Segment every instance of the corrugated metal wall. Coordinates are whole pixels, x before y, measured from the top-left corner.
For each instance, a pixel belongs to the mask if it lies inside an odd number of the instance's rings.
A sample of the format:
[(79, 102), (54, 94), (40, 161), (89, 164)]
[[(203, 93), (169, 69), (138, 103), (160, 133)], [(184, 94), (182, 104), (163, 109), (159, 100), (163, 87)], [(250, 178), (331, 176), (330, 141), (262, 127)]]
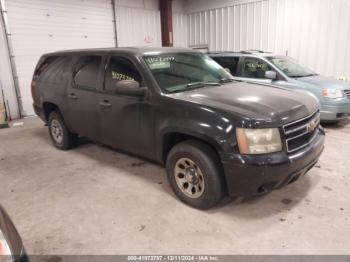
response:
[(288, 51), (288, 54), (319, 73), (336, 77), (344, 75), (350, 78), (350, 68), (347, 64), (350, 58), (350, 53), (347, 49), (350, 45), (350, 0), (263, 0), (261, 1), (235, 1), (229, 6), (203, 11), (188, 14), (188, 45), (208, 45), (210, 51), (259, 49), (284, 54)]
[(161, 46), (161, 38), (160, 15), (160, 10), (149, 10), (138, 8), (122, 6), (116, 6), (117, 34), (118, 46)]
[[(210, 50), (228, 50), (259, 49), (288, 54), (321, 74), (350, 77), (350, 67), (346, 65), (350, 55), (347, 49), (350, 45), (350, 0), (222, 0), (214, 2), (209, 0), (197, 1), (179, 1), (173, 16), (174, 46), (185, 46), (208, 45)], [(35, 64), (42, 53), (64, 49), (114, 46), (114, 30), (111, 0), (57, 0), (53, 1), (37, 0), (5, 0), (15, 58), (18, 74), (22, 101), (27, 115), (33, 114), (29, 86)], [(161, 46), (160, 15), (157, 0), (116, 0), (117, 32), (119, 46), (142, 45)], [(18, 115), (14, 89), (5, 42), (4, 31), (0, 32), (1, 83), (9, 100), (14, 115)]]
[(12, 118), (18, 118), (20, 115), (18, 106), (13, 78), (11, 69), (10, 58), (8, 52), (5, 28), (2, 20), (0, 17), (0, 92), (3, 91), (4, 95), (4, 99), (6, 104), (7, 110), (7, 115)]
[(32, 115), (33, 113), (30, 83), (35, 66), (40, 56), (44, 53), (59, 50), (79, 48), (106, 47), (115, 46), (114, 33), (113, 14), (110, 0), (57, 0), (53, 1), (37, 0), (6, 0), (5, 4), (7, 11), (9, 26), (15, 59), (22, 103), (24, 111), (24, 115)]
[[(87, 48), (110, 47), (115, 46), (115, 36), (112, 0), (57, 0), (53, 1), (39, 0), (1, 0), (5, 2), (6, 13), (8, 20), (10, 35), (10, 41), (13, 47), (13, 54), (17, 72), (20, 92), (20, 100), (24, 110), (24, 115), (34, 115), (30, 88), (30, 84), (34, 68), (39, 58), (43, 53), (67, 49)], [(118, 46), (143, 46), (147, 45), (156, 46), (161, 46), (160, 14), (157, 0), (115, 0)], [(17, 118), (19, 114), (7, 48), (3, 24), (1, 25), (0, 40), (0, 74), (1, 84), (5, 90), (5, 96), (11, 106), (12, 117)]]
[(180, 13), (173, 13), (173, 41), (174, 41), (173, 45), (176, 47), (187, 47), (188, 45), (188, 17), (186, 14)]

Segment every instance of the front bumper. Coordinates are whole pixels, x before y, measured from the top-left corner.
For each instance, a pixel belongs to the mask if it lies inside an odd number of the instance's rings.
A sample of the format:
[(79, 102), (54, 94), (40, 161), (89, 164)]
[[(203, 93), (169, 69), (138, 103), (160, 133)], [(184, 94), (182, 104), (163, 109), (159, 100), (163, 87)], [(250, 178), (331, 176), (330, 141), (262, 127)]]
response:
[(221, 155), (221, 159), (223, 166), (229, 195), (234, 196), (250, 196), (268, 192), (274, 189), (280, 188), (297, 180), (308, 172), (317, 162), (324, 148), (325, 133), (324, 133), (323, 129), (319, 129), (317, 136), (311, 144), (299, 151), (289, 155), (284, 152), (262, 155), (249, 155), (231, 154), (225, 153)]
[(350, 116), (350, 100), (346, 99), (344, 100), (346, 101), (332, 104), (325, 104), (321, 105), (321, 111), (320, 109), (321, 116), (321, 120), (324, 121), (333, 121), (340, 120), (346, 118)]

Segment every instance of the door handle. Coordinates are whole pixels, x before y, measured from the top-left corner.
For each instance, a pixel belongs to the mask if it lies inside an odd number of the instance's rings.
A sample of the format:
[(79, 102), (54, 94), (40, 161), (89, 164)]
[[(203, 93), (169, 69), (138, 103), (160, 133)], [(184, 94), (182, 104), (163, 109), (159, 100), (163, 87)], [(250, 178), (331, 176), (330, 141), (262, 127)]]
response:
[(69, 95), (68, 93), (68, 98), (73, 99), (78, 99), (78, 96), (76, 94), (72, 93), (70, 93)]
[(99, 105), (103, 107), (111, 107), (112, 106), (111, 102), (110, 104), (108, 100), (104, 100), (100, 102), (99, 101)]

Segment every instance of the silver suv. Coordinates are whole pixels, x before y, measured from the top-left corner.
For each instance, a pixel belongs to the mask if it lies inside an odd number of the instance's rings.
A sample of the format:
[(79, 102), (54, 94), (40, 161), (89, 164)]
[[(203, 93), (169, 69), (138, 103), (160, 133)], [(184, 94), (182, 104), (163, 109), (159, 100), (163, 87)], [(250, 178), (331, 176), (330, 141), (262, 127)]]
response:
[(236, 79), (249, 82), (271, 84), (278, 86), (303, 92), (312, 96), (319, 102), (322, 121), (337, 121), (346, 118), (350, 115), (350, 84), (336, 79), (322, 76), (305, 67), (301, 66), (297, 61), (287, 56), (279, 55), (275, 55), (271, 53), (261, 51), (251, 50), (252, 51), (232, 52), (221, 52), (209, 54), (212, 58), (232, 74)]

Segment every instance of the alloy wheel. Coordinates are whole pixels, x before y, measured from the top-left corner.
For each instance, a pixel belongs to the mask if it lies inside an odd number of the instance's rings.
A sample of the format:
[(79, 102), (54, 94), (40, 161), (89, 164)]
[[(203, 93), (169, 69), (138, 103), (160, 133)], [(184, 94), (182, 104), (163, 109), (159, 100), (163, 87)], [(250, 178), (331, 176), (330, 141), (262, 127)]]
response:
[(205, 183), (203, 174), (201, 170), (197, 164), (192, 160), (188, 158), (181, 158), (177, 160), (174, 169), (174, 173), (176, 182), (178, 187), (181, 191), (183, 193), (187, 196), (191, 198), (197, 198), (201, 197), (204, 191), (205, 187)]

